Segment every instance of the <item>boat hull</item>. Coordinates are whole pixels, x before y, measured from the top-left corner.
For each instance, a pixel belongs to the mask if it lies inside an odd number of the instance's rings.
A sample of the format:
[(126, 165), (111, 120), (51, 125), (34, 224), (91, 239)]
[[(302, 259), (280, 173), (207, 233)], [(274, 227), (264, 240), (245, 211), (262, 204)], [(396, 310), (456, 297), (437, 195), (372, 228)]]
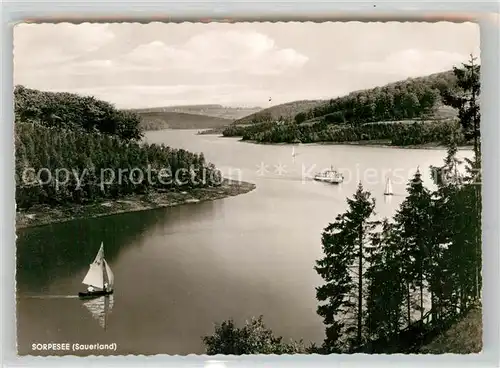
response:
[(317, 181), (333, 184), (338, 184), (342, 183), (342, 180), (331, 179), (327, 178), (323, 178), (315, 177), (314, 180)]
[(84, 299), (88, 299), (95, 298), (99, 297), (113, 294), (113, 290), (99, 290), (101, 291), (85, 292), (79, 292), (78, 294), (79, 298)]

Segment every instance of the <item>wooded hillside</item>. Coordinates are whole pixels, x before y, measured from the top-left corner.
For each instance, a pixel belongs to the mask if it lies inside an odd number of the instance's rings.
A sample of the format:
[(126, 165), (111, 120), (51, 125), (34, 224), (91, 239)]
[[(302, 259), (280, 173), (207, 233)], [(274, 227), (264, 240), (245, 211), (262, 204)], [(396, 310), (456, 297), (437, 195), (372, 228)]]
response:
[(448, 135), (450, 131), (458, 128), (456, 121), (456, 111), (442, 102), (443, 95), (457, 89), (457, 79), (451, 70), (417, 78), (411, 78), (384, 86), (350, 93), (348, 95), (327, 101), (312, 103), (312, 107), (298, 113), (292, 118), (275, 118), (269, 114), (265, 115), (265, 110), (259, 113), (259, 118), (248, 121), (246, 126), (241, 126), (236, 122), (223, 131), (223, 136), (241, 136), (245, 140), (251, 140), (260, 142), (285, 143), (300, 142), (304, 143), (319, 142), (344, 142), (382, 140), (395, 145), (423, 144), (433, 142), (441, 143)]
[(138, 139), (142, 136), (139, 127), (140, 117), (133, 112), (116, 109), (111, 103), (97, 99), (91, 96), (81, 96), (76, 94), (64, 92), (48, 92), (27, 88), (23, 86), (16, 86), (14, 90), (14, 111), (16, 123), (23, 122), (39, 124), (48, 127), (57, 127), (75, 130), (80, 129), (90, 132), (98, 132), (117, 136), (123, 139)]
[(141, 121), (140, 126), (145, 131), (168, 129), (208, 129), (228, 126), (233, 121), (217, 117), (174, 112), (138, 112)]
[(294, 118), (296, 114), (306, 111), (314, 107), (319, 106), (325, 102), (321, 100), (306, 100), (302, 101), (295, 101), (270, 107), (253, 114), (244, 117), (235, 121), (234, 125), (241, 125), (264, 122), (272, 120), (284, 120)]

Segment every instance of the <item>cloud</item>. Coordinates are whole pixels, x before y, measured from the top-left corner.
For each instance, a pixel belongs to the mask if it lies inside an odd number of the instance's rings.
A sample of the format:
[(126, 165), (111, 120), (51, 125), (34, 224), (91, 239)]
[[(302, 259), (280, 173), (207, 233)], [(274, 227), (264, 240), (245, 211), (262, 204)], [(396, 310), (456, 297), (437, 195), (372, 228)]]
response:
[[(352, 91), (384, 84), (409, 77), (428, 74), (448, 69), (467, 60), (469, 51), (479, 52), (478, 30), (451, 23), (428, 26), (422, 23), (394, 23), (390, 26), (382, 23), (305, 23), (298, 24), (286, 23), (191, 24), (153, 24), (145, 25), (136, 23), (110, 24), (24, 24), (14, 27), (14, 83), (42, 90), (66, 91), (92, 95), (122, 107), (158, 106), (183, 103), (212, 103), (269, 106), (268, 100), (271, 96), (273, 104), (301, 99), (329, 98)], [(324, 42), (315, 42), (326, 38), (339, 47), (325, 47)]]
[(147, 67), (151, 68), (185, 70), (194, 73), (219, 73), (240, 72), (257, 75), (280, 74), (291, 69), (299, 68), (308, 61), (308, 57), (290, 48), (279, 48), (271, 38), (261, 33), (250, 31), (211, 31), (196, 35), (182, 45), (174, 46), (167, 45), (160, 41), (156, 41), (139, 46), (121, 58), (118, 63), (134, 68)]
[(140, 44), (134, 48), (126, 48), (123, 39), (117, 39), (122, 45), (121, 49), (109, 52), (107, 44), (116, 37), (108, 26), (103, 24), (64, 25), (32, 25), (24, 24), (17, 27), (14, 76), (15, 82), (42, 89), (82, 83), (87, 86), (91, 83), (97, 87), (104, 84), (138, 84), (140, 76), (155, 84), (198, 83), (201, 79), (203, 83), (212, 82), (216, 84), (229, 83), (236, 79), (247, 79), (260, 76), (278, 76), (290, 70), (296, 70), (307, 62), (308, 58), (295, 50), (278, 47), (273, 39), (260, 32), (231, 30), (227, 31), (213, 30), (196, 34), (182, 42), (168, 44), (158, 41)]
[(62, 23), (54, 24), (47, 23), (39, 24), (28, 24), (25, 23), (17, 25), (14, 29), (14, 67), (19, 69), (24, 68), (32, 68), (67, 62), (97, 50), (113, 40), (115, 36), (107, 24), (93, 24), (87, 23), (78, 25), (76, 24)]
[(367, 61), (350, 64), (346, 64), (339, 66), (339, 70), (365, 73), (386, 74), (396, 75), (408, 77), (413, 77), (425, 75), (447, 70), (462, 63), (467, 61), (468, 55), (455, 52), (451, 52), (436, 50), (425, 50), (407, 49), (389, 54), (385, 59), (378, 61)]

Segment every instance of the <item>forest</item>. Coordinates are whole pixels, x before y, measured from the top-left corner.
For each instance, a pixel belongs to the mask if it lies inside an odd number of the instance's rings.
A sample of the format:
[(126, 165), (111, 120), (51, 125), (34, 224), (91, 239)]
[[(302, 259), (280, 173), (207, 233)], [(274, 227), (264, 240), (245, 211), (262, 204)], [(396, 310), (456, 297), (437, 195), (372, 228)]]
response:
[(111, 104), (94, 98), (65, 93), (42, 92), (18, 86), (15, 90), (15, 148), (16, 200), (18, 208), (22, 210), (38, 205), (54, 206), (90, 203), (107, 199), (116, 199), (131, 194), (146, 194), (153, 191), (188, 190), (194, 187), (219, 186), (222, 179), (214, 165), (206, 162), (203, 155), (169, 147), (141, 142), (140, 121), (135, 113), (118, 111)]
[[(481, 186), (480, 114), (479, 107), (480, 84), (479, 68), (471, 54), (471, 61), (453, 69), (458, 88), (444, 92), (443, 103), (456, 109), (459, 120), (458, 126), (448, 132), (446, 143), (448, 150), (441, 166), (431, 168), (431, 179), (423, 178), (418, 167), (407, 185), (407, 196), (392, 218), (379, 218), (376, 213), (376, 202), (360, 182), (354, 195), (347, 199), (347, 211), (339, 214), (324, 229), (321, 235), (323, 255), (313, 267), (322, 279), (322, 285), (316, 288), (317, 314), (322, 317), (325, 328), (325, 337), (322, 344), (306, 344), (302, 341), (286, 341), (266, 327), (262, 316), (253, 319), (240, 329), (231, 319), (216, 325), (214, 334), (203, 337), (207, 354), (252, 354), (265, 353), (286, 354), (309, 353), (418, 353), (423, 345), (461, 319), (470, 311), (481, 306), (482, 268), (481, 213), (482, 209)], [(462, 159), (457, 156), (457, 145), (463, 138), (473, 143), (473, 159)], [(426, 184), (429, 179), (434, 182), (436, 190), (429, 190)], [(472, 338), (467, 331), (460, 331), (462, 340)], [(475, 344), (465, 343), (464, 353), (480, 352), (466, 349)], [(441, 352), (450, 352), (450, 347), (444, 346)]]
[(349, 95), (334, 99), (295, 116), (295, 122), (300, 123), (308, 120), (320, 118), (327, 123), (340, 124), (344, 123), (359, 124), (365, 122), (386, 121), (419, 118), (432, 116), (441, 99), (441, 94), (449, 90), (456, 89), (456, 77), (452, 71), (448, 71), (417, 78), (411, 78), (384, 86), (350, 93)]
[(139, 125), (140, 119), (138, 115), (129, 111), (118, 110), (111, 104), (105, 101), (99, 100), (91, 96), (81, 96), (76, 94), (63, 92), (48, 92), (31, 89), (19, 85), (14, 88), (14, 110), (15, 122), (34, 123), (49, 127), (57, 127), (113, 135), (125, 140), (141, 139), (141, 133)]
[(262, 143), (303, 143), (336, 142), (341, 143), (367, 141), (380, 141), (397, 146), (418, 145), (425, 144), (430, 142), (444, 144), (450, 133), (456, 131), (459, 135), (457, 143), (461, 145), (466, 143), (459, 130), (459, 122), (451, 120), (436, 121), (409, 121), (369, 123), (358, 125), (330, 125), (323, 123), (317, 123), (310, 125), (290, 123), (277, 124), (273, 123), (262, 123), (245, 127), (233, 126), (224, 131), (224, 136), (242, 136), (242, 140), (250, 140)]
[(259, 119), (254, 119), (250, 125), (242, 125), (232, 124), (223, 131), (223, 136), (241, 136), (243, 140), (249, 140), (261, 143), (284, 143), (347, 142), (377, 140), (385, 140), (394, 145), (409, 145), (429, 143), (443, 143), (450, 131), (457, 127), (456, 114), (452, 109), (443, 108), (443, 100), (446, 94), (453, 93), (457, 88), (457, 76), (451, 71), (418, 78), (413, 78), (384, 86), (357, 92), (319, 104), (290, 118), (274, 118), (262, 111)]

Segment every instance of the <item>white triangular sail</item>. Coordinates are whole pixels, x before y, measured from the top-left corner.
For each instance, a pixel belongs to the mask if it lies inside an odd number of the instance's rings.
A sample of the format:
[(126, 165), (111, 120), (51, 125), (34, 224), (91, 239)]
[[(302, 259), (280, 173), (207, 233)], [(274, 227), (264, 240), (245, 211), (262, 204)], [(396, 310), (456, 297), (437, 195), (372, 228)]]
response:
[(103, 243), (101, 243), (101, 246), (92, 264), (90, 264), (89, 270), (84, 278), (82, 282), (85, 284), (93, 287), (99, 289), (113, 290), (114, 280), (114, 275), (109, 265), (104, 258), (104, 254)]
[(89, 270), (83, 279), (82, 283), (100, 289), (104, 289), (104, 282), (105, 284), (104, 275), (104, 262), (105, 264), (104, 255), (104, 246), (102, 242), (100, 247), (94, 260), (90, 265)]
[(384, 193), (384, 195), (391, 195), (393, 194), (392, 185), (390, 178), (387, 178), (386, 185)]
[(104, 289), (104, 256), (103, 245), (101, 242), (101, 246), (92, 264), (90, 264), (89, 270), (81, 283), (100, 289)]
[(90, 268), (83, 281), (82, 282), (87, 285), (100, 289), (104, 289), (104, 276), (102, 270), (102, 266), (96, 265), (97, 264), (92, 264), (91, 263)]
[(113, 289), (114, 281), (114, 275), (108, 263), (104, 260), (105, 269), (108, 281), (108, 289), (111, 290)]
[(104, 257), (104, 252), (103, 243), (102, 241), (98, 252), (94, 260), (94, 263), (100, 262)]

